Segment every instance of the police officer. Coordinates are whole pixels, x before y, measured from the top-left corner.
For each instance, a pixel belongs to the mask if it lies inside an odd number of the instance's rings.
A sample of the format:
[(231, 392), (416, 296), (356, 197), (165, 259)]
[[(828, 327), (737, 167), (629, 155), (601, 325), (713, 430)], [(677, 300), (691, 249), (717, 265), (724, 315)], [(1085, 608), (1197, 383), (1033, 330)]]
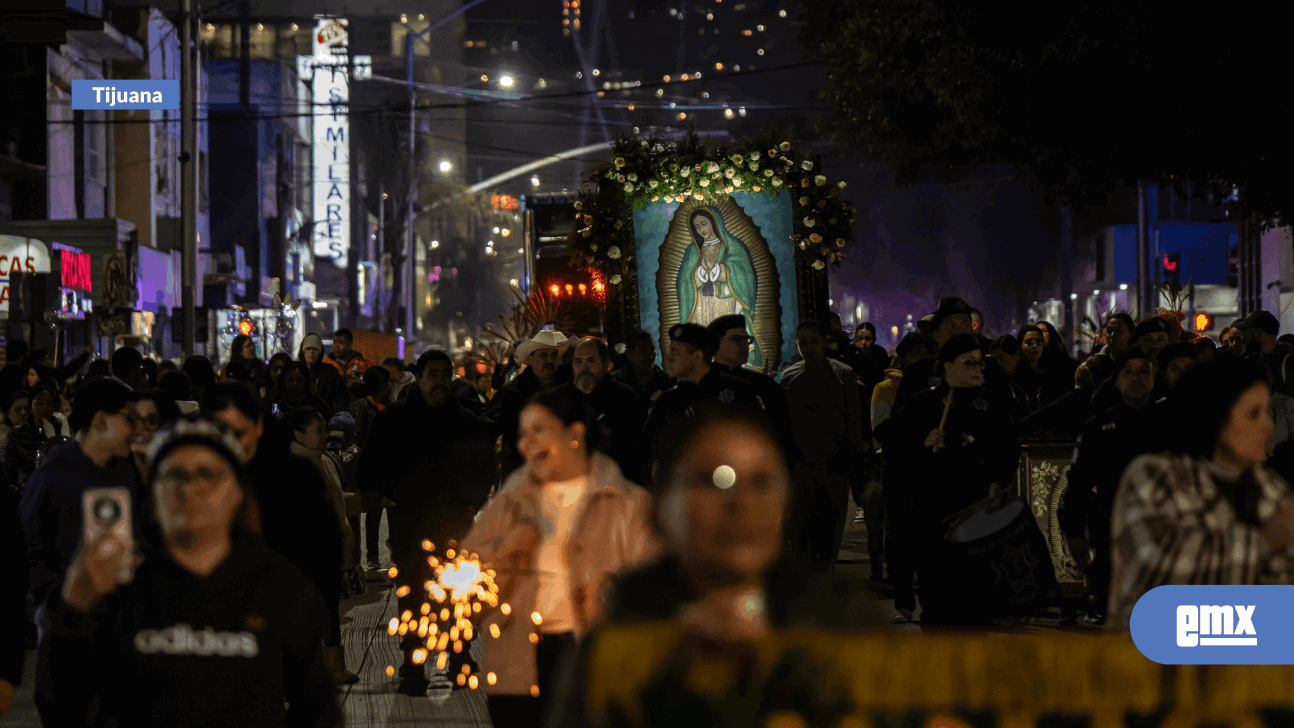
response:
[(1060, 517), (1061, 527), (1069, 542), (1071, 552), (1087, 574), (1089, 591), (1096, 598), (1091, 618), (1098, 623), (1103, 620), (1110, 587), (1110, 532), (1113, 503), (1124, 471), (1130, 462), (1141, 454), (1161, 450), (1164, 444), (1162, 432), (1168, 400), (1153, 398), (1157, 369), (1156, 361), (1139, 345), (1123, 351), (1116, 361), (1112, 381), (1119, 398), (1114, 404), (1085, 423), (1077, 439)]
[(719, 338), (707, 328), (696, 324), (684, 323), (671, 327), (664, 358), (665, 372), (678, 383), (660, 394), (651, 410), (644, 431), (644, 444), (647, 449), (647, 473), (653, 489), (656, 482), (654, 475), (657, 460), (664, 454), (656, 450), (666, 429), (679, 420), (693, 418), (699, 409), (708, 406), (745, 406), (760, 410), (765, 407), (751, 386), (739, 378), (717, 371), (712, 365), (713, 358), (719, 346)]
[(715, 371), (743, 380), (751, 387), (759, 398), (775, 428), (787, 457), (794, 452), (794, 443), (790, 425), (790, 413), (784, 390), (773, 378), (764, 373), (746, 368), (753, 340), (748, 331), (745, 317), (736, 314), (718, 317), (706, 327), (718, 337), (718, 347), (711, 363)]

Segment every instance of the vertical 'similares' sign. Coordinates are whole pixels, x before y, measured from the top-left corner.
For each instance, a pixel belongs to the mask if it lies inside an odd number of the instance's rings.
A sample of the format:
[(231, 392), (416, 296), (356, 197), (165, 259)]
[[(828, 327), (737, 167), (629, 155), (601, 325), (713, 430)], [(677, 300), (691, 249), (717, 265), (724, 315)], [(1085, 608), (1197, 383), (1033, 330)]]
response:
[(312, 46), (314, 125), (313, 131), (314, 211), (314, 255), (329, 259), (340, 268), (346, 268), (351, 238), (350, 201), (349, 127), (348, 110), (350, 74), (347, 19), (316, 15)]

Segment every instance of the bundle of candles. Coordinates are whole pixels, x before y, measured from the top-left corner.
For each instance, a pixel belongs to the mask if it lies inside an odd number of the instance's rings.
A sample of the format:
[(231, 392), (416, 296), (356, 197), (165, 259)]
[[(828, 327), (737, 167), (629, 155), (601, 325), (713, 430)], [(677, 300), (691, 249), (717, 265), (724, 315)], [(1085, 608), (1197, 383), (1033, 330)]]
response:
[[(494, 570), (479, 560), (478, 554), (456, 551), (456, 541), (449, 541), (444, 560), (434, 556), (435, 543), (424, 539), (422, 547), (429, 555), (427, 559), (435, 578), (423, 584), (426, 595), (417, 615), (407, 609), (388, 624), (388, 634), (403, 636), (413, 632), (426, 646), (415, 649), (412, 658), (414, 664), (423, 664), (436, 652), (436, 669), (444, 670), (448, 664), (450, 651), (460, 654), (480, 632), (472, 621), (488, 609), (497, 608), (505, 615), (511, 614), (511, 605), (499, 602)], [(458, 685), (477, 689), (481, 677), (471, 673), (471, 665), (464, 665), (456, 680)], [(499, 625), (491, 624), (488, 628), (492, 638), (500, 638)], [(411, 587), (404, 585), (397, 588), (397, 595), (403, 597), (409, 594)], [(492, 672), (485, 675), (486, 684), (495, 685), (496, 675)], [(541, 616), (537, 613), (530, 615), (536, 626), (542, 622)], [(392, 567), (387, 574), (394, 579), (398, 574), (397, 568)], [(387, 676), (395, 675), (395, 666), (387, 666)], [(538, 634), (531, 634), (531, 642), (538, 642)]]

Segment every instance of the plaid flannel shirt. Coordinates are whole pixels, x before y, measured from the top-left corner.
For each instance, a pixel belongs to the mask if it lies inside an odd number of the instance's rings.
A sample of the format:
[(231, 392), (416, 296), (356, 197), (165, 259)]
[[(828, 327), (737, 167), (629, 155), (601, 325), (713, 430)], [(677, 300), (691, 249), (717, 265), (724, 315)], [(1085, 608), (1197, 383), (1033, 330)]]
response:
[[(1260, 534), (1260, 528), (1239, 520), (1230, 500), (1217, 484), (1220, 473), (1212, 463), (1187, 456), (1162, 453), (1139, 456), (1128, 466), (1121, 480), (1113, 512), (1112, 545), (1113, 566), (1108, 621), (1112, 629), (1128, 631), (1133, 608), (1140, 596), (1160, 585), (1291, 583), (1294, 551), (1269, 552)], [(1288, 485), (1272, 471), (1260, 466), (1252, 472), (1261, 490), (1257, 511), (1260, 523), (1273, 517), (1280, 502), (1292, 499)]]

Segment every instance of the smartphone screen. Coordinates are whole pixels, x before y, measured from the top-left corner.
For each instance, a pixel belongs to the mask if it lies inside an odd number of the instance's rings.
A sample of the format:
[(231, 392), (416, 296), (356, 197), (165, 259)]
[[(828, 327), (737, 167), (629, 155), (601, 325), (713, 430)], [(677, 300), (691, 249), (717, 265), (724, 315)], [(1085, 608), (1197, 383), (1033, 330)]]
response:
[[(83, 527), (84, 543), (89, 543), (101, 537), (105, 532), (109, 532), (128, 548), (132, 548), (131, 504), (130, 491), (125, 488), (90, 488), (83, 493)], [(133, 569), (128, 559), (119, 578), (119, 583), (128, 583), (133, 577)]]

